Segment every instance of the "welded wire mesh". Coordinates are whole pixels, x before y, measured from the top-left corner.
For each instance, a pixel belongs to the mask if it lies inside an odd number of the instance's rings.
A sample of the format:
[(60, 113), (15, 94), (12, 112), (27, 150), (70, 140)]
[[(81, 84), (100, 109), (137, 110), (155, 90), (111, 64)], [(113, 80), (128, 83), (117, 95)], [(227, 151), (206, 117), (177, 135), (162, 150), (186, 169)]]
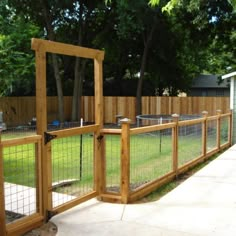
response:
[[(145, 115), (140, 115), (136, 116), (137, 124), (138, 127), (145, 126), (147, 126), (161, 124), (169, 123), (173, 121), (173, 119), (172, 115), (168, 115), (160, 114), (159, 115), (155, 114), (149, 114)], [(179, 119), (180, 121), (185, 120), (189, 120), (196, 119), (200, 117), (199, 115), (191, 115), (183, 114), (179, 116)]]
[(36, 180), (36, 157), (35, 144), (23, 144), (25, 145), (20, 145), (8, 147), (3, 148), (4, 177), (5, 182), (4, 185), (6, 218), (7, 224), (14, 221), (25, 216), (29, 216), (37, 211)]
[(52, 140), (52, 166), (53, 206), (54, 207), (58, 206), (67, 202), (75, 198), (76, 197), (80, 197), (93, 191), (94, 185), (94, 167), (93, 138), (93, 134), (83, 134), (69, 137), (56, 139)]
[[(68, 129), (69, 128), (80, 127), (81, 125), (81, 123), (79, 122), (66, 122), (68, 121), (60, 123), (60, 122), (56, 120), (47, 125), (47, 129), (51, 131), (54, 130)], [(86, 125), (85, 123), (82, 125)]]
[(221, 124), (220, 128), (221, 126), (220, 135), (221, 133), (220, 139), (220, 143), (223, 144), (228, 142), (229, 140), (229, 117), (222, 117), (220, 123), (221, 121), (220, 126)]
[(11, 127), (6, 130), (2, 132), (1, 133), (1, 139), (4, 140), (9, 140), (11, 139), (24, 137), (31, 136), (36, 134), (36, 127), (23, 126), (20, 126), (16, 127)]
[(172, 171), (172, 144), (171, 129), (164, 129), (166, 130), (156, 131), (131, 136), (130, 149), (130, 189), (133, 190), (146, 183), (155, 180)]
[(217, 146), (217, 120), (211, 120), (207, 122), (207, 152), (208, 152), (216, 148)]
[(202, 153), (202, 127), (200, 122), (199, 124), (197, 124), (182, 126), (179, 128), (178, 137), (178, 167), (180, 167), (185, 164), (195, 159), (201, 155)]
[(105, 135), (105, 143), (106, 149), (105, 147), (106, 167), (106, 190), (109, 192), (118, 192), (120, 191), (121, 165), (120, 157), (121, 149), (121, 139), (120, 135)]
[[(36, 134), (37, 129), (36, 125), (18, 125), (20, 126), (12, 127), (7, 127), (7, 129), (1, 132), (2, 141), (3, 140), (7, 140), (11, 139), (16, 138), (31, 136)], [(81, 126), (80, 122), (66, 122), (60, 123), (59, 121), (55, 121), (47, 125), (48, 132), (49, 131), (58, 130), (72, 128)], [(86, 125), (86, 123), (82, 124), (85, 125)]]

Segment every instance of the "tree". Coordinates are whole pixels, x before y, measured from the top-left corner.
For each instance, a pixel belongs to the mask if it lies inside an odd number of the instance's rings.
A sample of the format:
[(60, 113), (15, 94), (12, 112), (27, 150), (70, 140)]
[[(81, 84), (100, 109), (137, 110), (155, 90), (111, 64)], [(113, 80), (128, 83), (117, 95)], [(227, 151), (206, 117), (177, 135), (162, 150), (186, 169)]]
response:
[[(175, 95), (181, 90), (187, 91), (191, 83), (192, 78), (203, 71), (211, 71), (215, 68), (224, 68), (233, 63), (233, 53), (225, 53), (224, 47), (230, 52), (234, 52), (234, 48), (230, 48), (230, 42), (234, 42), (235, 38), (234, 29), (235, 24), (233, 11), (228, 1), (218, 0), (207, 1), (193, 0), (189, 1), (185, 0), (157, 1), (155, 7), (151, 7), (146, 0), (130, 1), (112, 1), (105, 5), (103, 0), (94, 2), (85, 0), (61, 1), (51, 0), (47, 1), (43, 0), (41, 4), (36, 4), (31, 0), (8, 0), (8, 5), (12, 7), (18, 16), (24, 13), (24, 17), (38, 25), (45, 33), (44, 37), (53, 40), (89, 47), (104, 49), (106, 53), (104, 64), (104, 77), (110, 79), (116, 87), (115, 95), (122, 95), (123, 81), (134, 84), (133, 81), (137, 81), (137, 86), (131, 86), (136, 89), (137, 107), (137, 113), (141, 113), (141, 97), (144, 91), (144, 84), (151, 83), (150, 94), (154, 91), (160, 96), (167, 87), (171, 95)], [(91, 60), (55, 55), (56, 60), (49, 56), (47, 71), (50, 75), (48, 79), (48, 91), (53, 95), (55, 90), (50, 77), (56, 77), (60, 92), (56, 91), (62, 99), (64, 93), (71, 95), (73, 90), (73, 107), (72, 120), (78, 120), (80, 116), (79, 111), (80, 98), (82, 93), (82, 87), (93, 83), (91, 70), (92, 64)], [(216, 54), (224, 56), (224, 60), (216, 59)], [(108, 95), (115, 94), (113, 90)], [(63, 104), (61, 99), (59, 105)]]
[[(90, 47), (92, 46), (91, 41), (95, 38), (96, 30), (92, 30), (89, 34), (88, 30), (92, 24), (97, 26), (95, 21), (96, 17), (99, 12), (99, 7), (102, 11), (100, 2), (86, 1), (81, 0), (79, 1), (75, 1), (72, 8), (71, 7), (71, 12), (67, 18), (66, 21), (75, 29), (74, 34), (74, 44), (81, 46), (85, 46)], [(74, 70), (74, 85), (73, 89), (72, 110), (72, 120), (74, 121), (79, 120), (81, 116), (80, 109), (81, 100), (83, 87), (83, 82), (85, 74), (86, 65), (88, 61), (84, 59), (76, 57), (75, 61)], [(98, 27), (93, 27), (96, 28)]]
[[(46, 29), (46, 33), (45, 37), (53, 41), (62, 41), (62, 42), (74, 44), (82, 46), (92, 46), (88, 42), (93, 40), (89, 36), (93, 38), (96, 32), (88, 33), (88, 31), (93, 28), (88, 27), (88, 23), (96, 22), (92, 19), (96, 18), (97, 9), (100, 3), (100, 2), (104, 5), (103, 1), (99, 1), (94, 2), (85, 0), (76, 0), (70, 1), (66, 0), (60, 1), (52, 0), (48, 1), (44, 0), (40, 0), (40, 4), (35, 4), (33, 0), (22, 0), (18, 1), (14, 0), (9, 0), (12, 6), (16, 8), (17, 12), (25, 14), (42, 28)], [(72, 120), (78, 120), (80, 117), (79, 110), (80, 99), (82, 91), (82, 83), (84, 75), (86, 60), (82, 60), (81, 58), (75, 58), (75, 61), (71, 63), (74, 65), (74, 71), (73, 75), (74, 79), (73, 91)], [(59, 109), (59, 119), (62, 123), (64, 121), (63, 94), (63, 88), (62, 84), (63, 82), (62, 75), (64, 75), (64, 67), (62, 64), (66, 56), (51, 55), (51, 61), (49, 61), (53, 66), (54, 74), (57, 90)], [(66, 61), (71, 61), (71, 59), (66, 59)], [(67, 37), (69, 35), (72, 37)]]
[(222, 4), (221, 10), (221, 14), (217, 17), (213, 23), (215, 28), (215, 35), (210, 46), (208, 50), (208, 58), (209, 65), (208, 69), (211, 74), (214, 70), (218, 75), (221, 75), (236, 70), (236, 61), (235, 57), (236, 51), (235, 45), (236, 41), (235, 24), (236, 26), (236, 12), (227, 2)]
[[(197, 60), (198, 70), (207, 73), (220, 74), (229, 66), (233, 64), (234, 57), (232, 53), (233, 49), (231, 41), (233, 33), (235, 30), (235, 14), (232, 6), (228, 1), (220, 0), (213, 0), (211, 1), (182, 1), (184, 5), (180, 5), (175, 9), (175, 13), (180, 22), (187, 22), (183, 24), (183, 32), (187, 29), (189, 29), (189, 37), (194, 44), (194, 45), (189, 44), (187, 48), (191, 48), (190, 56), (195, 50), (195, 57)], [(195, 64), (192, 60), (191, 65)]]
[(161, 14), (161, 8), (159, 7), (154, 8), (147, 6), (146, 2), (142, 0), (132, 2), (134, 1), (117, 1), (116, 4), (118, 16), (118, 21), (117, 32), (120, 39), (125, 40), (130, 39), (134, 41), (142, 42), (142, 46), (138, 49), (140, 57), (139, 71), (139, 76), (136, 95), (136, 113), (141, 115), (142, 106), (141, 108), (142, 103), (141, 102), (143, 82), (145, 75), (148, 57), (149, 57), (150, 50), (153, 44), (153, 39), (156, 29), (157, 31), (158, 19), (158, 15)]
[(0, 19), (0, 27), (2, 30), (0, 36), (0, 66), (0, 96), (18, 95), (31, 95), (35, 92), (34, 85), (34, 55), (30, 48), (30, 38), (36, 35), (40, 37), (40, 31), (38, 27), (22, 15), (15, 14), (14, 9), (8, 7), (5, 2), (1, 2), (0, 12), (1, 10)]

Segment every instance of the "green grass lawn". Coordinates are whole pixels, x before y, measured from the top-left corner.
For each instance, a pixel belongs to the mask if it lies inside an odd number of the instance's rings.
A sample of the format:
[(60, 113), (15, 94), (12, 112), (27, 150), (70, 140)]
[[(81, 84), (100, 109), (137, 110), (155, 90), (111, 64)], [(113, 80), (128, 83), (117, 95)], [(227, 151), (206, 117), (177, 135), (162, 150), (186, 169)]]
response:
[(219, 154), (215, 154), (217, 155), (214, 155), (203, 163), (201, 163), (197, 165), (185, 173), (179, 176), (178, 177), (178, 178), (162, 186), (143, 198), (138, 200), (136, 203), (142, 203), (159, 200), (162, 197), (175, 188), (184, 181), (190, 177), (195, 173), (201, 169), (219, 156)]

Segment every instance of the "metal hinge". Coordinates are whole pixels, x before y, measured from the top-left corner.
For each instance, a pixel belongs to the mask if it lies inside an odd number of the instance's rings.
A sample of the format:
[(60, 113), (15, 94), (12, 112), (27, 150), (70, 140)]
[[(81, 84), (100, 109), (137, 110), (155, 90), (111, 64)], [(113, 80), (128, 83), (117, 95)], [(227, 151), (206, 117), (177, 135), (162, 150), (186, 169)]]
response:
[(100, 143), (103, 138), (103, 135), (99, 135), (97, 138), (97, 139)]
[(44, 133), (44, 143), (45, 145), (52, 140), (57, 137), (57, 135), (53, 135), (49, 133), (45, 132)]
[(51, 218), (57, 214), (57, 212), (55, 211), (51, 211), (47, 210), (46, 213), (46, 215), (47, 213), (46, 218), (47, 223)]

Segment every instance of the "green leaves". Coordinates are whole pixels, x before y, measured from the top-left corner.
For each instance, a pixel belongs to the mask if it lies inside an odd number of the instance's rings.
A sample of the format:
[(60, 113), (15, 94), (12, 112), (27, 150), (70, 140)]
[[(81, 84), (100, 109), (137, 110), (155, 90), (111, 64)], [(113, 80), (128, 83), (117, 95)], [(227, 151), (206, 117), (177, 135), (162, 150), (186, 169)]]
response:
[(161, 0), (150, 0), (149, 2), (149, 6), (150, 5), (153, 7), (159, 5), (160, 1)]
[(174, 8), (179, 2), (181, 0), (172, 0), (168, 2), (162, 9), (163, 12), (168, 12), (166, 13), (171, 14), (171, 12)]
[(236, 0), (228, 0), (231, 4), (233, 7), (235, 11), (236, 9)]
[(0, 17), (0, 25), (3, 30), (0, 36), (0, 96), (7, 96), (15, 94), (19, 94), (19, 91), (23, 95), (31, 94), (34, 90), (33, 86), (34, 82), (34, 55), (31, 49), (30, 42), (31, 44), (31, 38), (39, 36), (39, 28), (37, 27), (28, 20), (26, 21), (24, 17), (20, 15), (16, 16), (13, 11), (5, 11), (4, 17)]

